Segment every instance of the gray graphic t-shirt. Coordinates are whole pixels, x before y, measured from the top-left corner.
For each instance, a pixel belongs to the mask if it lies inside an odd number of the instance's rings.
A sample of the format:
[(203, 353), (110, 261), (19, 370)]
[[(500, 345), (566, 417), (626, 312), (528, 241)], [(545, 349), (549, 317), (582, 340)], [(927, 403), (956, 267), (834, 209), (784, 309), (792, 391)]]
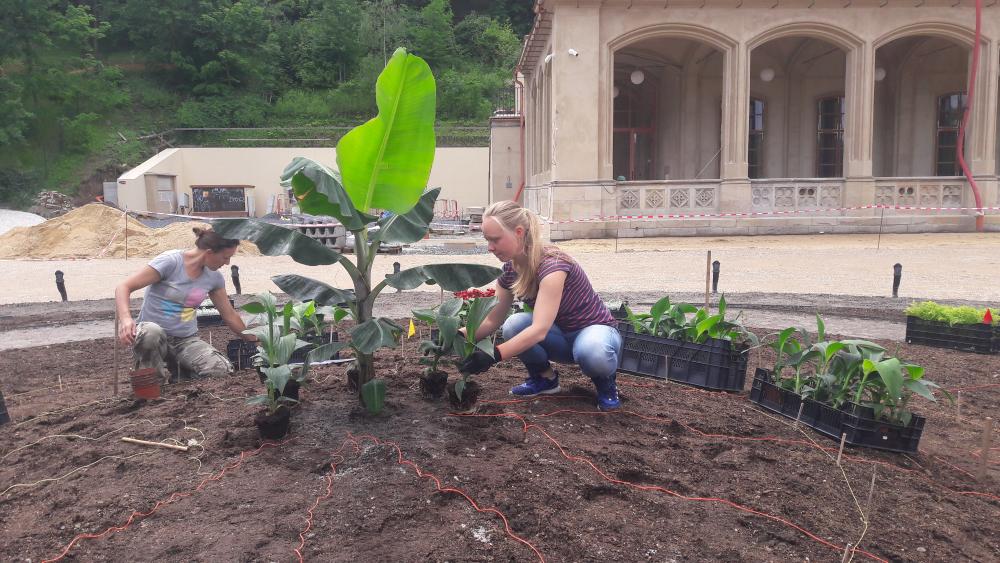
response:
[(195, 335), (197, 331), (196, 309), (208, 296), (211, 291), (225, 287), (225, 278), (218, 272), (205, 268), (200, 276), (193, 280), (185, 273), (183, 250), (171, 250), (158, 255), (148, 264), (160, 274), (161, 280), (147, 288), (139, 317), (139, 322), (153, 322), (160, 326), (169, 336), (184, 337)]

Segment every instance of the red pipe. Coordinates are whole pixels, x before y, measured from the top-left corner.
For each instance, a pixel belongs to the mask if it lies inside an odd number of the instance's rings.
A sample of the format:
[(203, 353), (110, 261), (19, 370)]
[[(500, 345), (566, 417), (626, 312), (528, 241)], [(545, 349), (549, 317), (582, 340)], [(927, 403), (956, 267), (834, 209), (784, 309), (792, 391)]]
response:
[(517, 71), (515, 68), (514, 75), (514, 82), (515, 86), (519, 91), (517, 95), (519, 99), (518, 107), (519, 121), (520, 153), (520, 170), (521, 174), (519, 186), (515, 195), (511, 201), (518, 202), (526, 185), (526, 165), (525, 142), (525, 117), (524, 94), (525, 84), (519, 80)]
[(969, 74), (969, 82), (965, 107), (960, 125), (956, 150), (959, 164), (974, 194), (977, 211), (976, 218), (976, 232), (983, 232), (985, 220), (981, 193), (964, 158), (964, 141), (967, 124), (971, 113), (979, 61), (981, 34), (981, 24), (982, 0), (975, 0), (975, 26), (974, 43), (972, 53), (972, 62)]

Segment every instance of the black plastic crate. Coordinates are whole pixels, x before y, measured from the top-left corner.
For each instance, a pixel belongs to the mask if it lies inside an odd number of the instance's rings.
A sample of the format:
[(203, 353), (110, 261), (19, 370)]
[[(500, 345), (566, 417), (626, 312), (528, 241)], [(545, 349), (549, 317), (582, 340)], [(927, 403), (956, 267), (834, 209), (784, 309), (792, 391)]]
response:
[(764, 408), (792, 419), (797, 417), (802, 399), (800, 395), (791, 391), (782, 388), (775, 384), (772, 373), (757, 367), (750, 394), (750, 400)]
[(4, 397), (2, 391), (0, 391), (0, 425), (5, 424), (10, 421), (9, 413), (8, 413)]
[(826, 404), (808, 399), (803, 399), (804, 406), (801, 421), (818, 432), (829, 437), (840, 440), (844, 415), (843, 411)]
[(944, 322), (926, 320), (911, 316), (907, 316), (906, 333), (906, 342), (916, 344), (982, 353), (993, 353), (1000, 352), (1000, 328), (982, 323), (974, 324), (950, 325)]
[(235, 369), (239, 370), (253, 367), (251, 358), (256, 354), (258, 349), (256, 344), (242, 339), (232, 339), (227, 344), (226, 352), (229, 359)]
[[(221, 314), (217, 313), (204, 315), (198, 315), (197, 312), (207, 310), (214, 310), (214, 306), (200, 306), (196, 308), (196, 316), (197, 326), (200, 328), (215, 326), (221, 326), (223, 322)], [(229, 299), (231, 306), (235, 306), (235, 301), (231, 298)]]
[(926, 421), (925, 417), (913, 415), (908, 425), (904, 426), (877, 419), (872, 409), (853, 403), (849, 403), (842, 412), (843, 422), (841, 431), (846, 434), (846, 444), (903, 453), (916, 453)]
[(712, 390), (743, 391), (747, 366), (747, 355), (745, 351), (734, 350), (730, 341), (712, 339), (708, 343), (700, 344), (625, 331), (623, 335), (623, 347), (619, 367), (625, 373), (670, 380)]
[[(309, 352), (321, 345), (327, 344), (333, 342), (339, 342), (339, 335), (336, 331), (319, 336), (310, 336), (304, 340), (310, 343), (294, 351), (289, 359), (289, 363), (304, 363), (305, 359)], [(331, 359), (339, 359), (339, 351), (333, 355)]]

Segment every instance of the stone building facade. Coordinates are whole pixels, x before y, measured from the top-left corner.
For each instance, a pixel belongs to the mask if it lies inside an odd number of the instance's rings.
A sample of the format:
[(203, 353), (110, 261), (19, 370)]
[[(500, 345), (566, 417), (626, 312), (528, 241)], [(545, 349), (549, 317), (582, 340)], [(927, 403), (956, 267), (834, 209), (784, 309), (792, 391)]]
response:
[[(551, 238), (834, 232), (909, 232), (974, 230), (977, 210), (907, 210), (900, 207), (975, 208), (974, 194), (956, 162), (958, 126), (967, 97), (975, 23), (975, 6), (967, 0), (794, 0), (538, 0), (534, 27), (527, 39), (517, 68), (523, 131), (523, 203), (551, 220)], [(979, 61), (964, 154), (986, 207), (998, 207), (998, 82), (1000, 78), (1000, 6), (988, 3), (983, 9)], [(705, 218), (569, 222), (598, 217), (704, 213)], [(1000, 230), (1000, 215), (987, 209), (983, 222), (987, 230)], [(757, 213), (753, 216), (729, 216), (725, 213)]]

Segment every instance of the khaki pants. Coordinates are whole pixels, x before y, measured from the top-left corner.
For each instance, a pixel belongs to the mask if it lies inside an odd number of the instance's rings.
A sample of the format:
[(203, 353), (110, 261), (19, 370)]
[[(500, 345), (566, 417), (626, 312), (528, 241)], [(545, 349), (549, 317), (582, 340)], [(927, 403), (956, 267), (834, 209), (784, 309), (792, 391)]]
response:
[(142, 322), (137, 324), (136, 335), (133, 351), (135, 362), (134, 368), (156, 368), (165, 383), (171, 379), (167, 366), (174, 366), (179, 375), (184, 372), (191, 372), (197, 377), (223, 376), (232, 373), (233, 369), (227, 357), (197, 336), (183, 337), (168, 336), (159, 325), (151, 322)]

